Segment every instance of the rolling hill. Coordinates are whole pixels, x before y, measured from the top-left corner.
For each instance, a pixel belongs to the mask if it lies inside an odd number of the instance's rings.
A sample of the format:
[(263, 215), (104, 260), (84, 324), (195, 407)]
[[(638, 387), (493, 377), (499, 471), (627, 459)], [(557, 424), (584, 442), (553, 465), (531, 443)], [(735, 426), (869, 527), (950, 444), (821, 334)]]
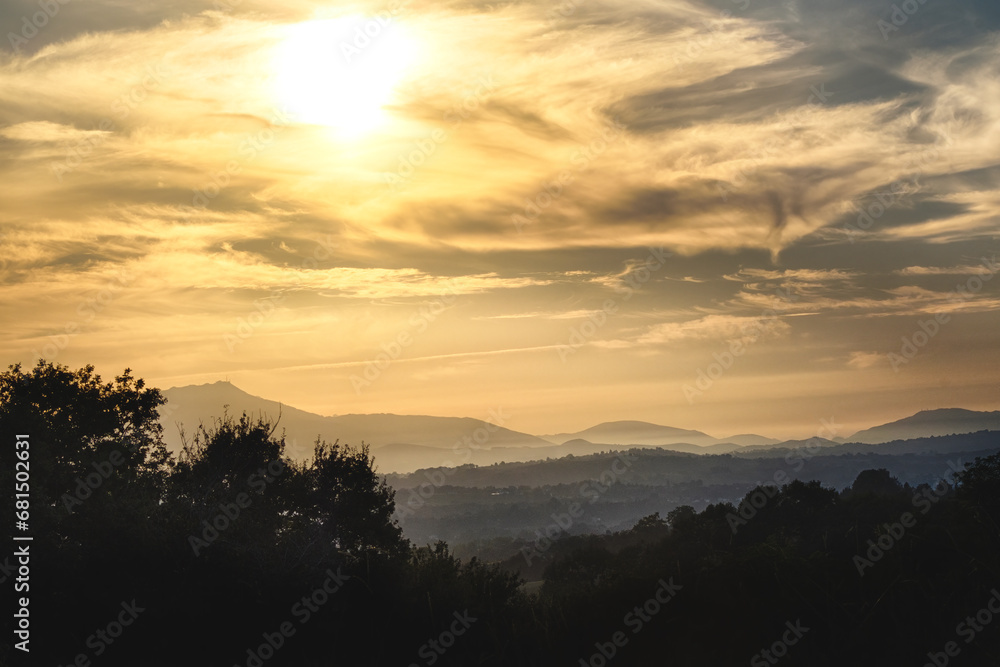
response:
[[(639, 421), (604, 422), (579, 432), (537, 436), (512, 430), (473, 418), (380, 414), (318, 415), (250, 394), (226, 381), (172, 388), (163, 392), (169, 403), (160, 411), (165, 439), (171, 451), (178, 452), (181, 447), (181, 427), (190, 439), (202, 421), (209, 425), (226, 410), (236, 418), (244, 412), (278, 421), (279, 433), (284, 429), (288, 455), (300, 460), (310, 458), (317, 437), (352, 445), (369, 444), (380, 473), (408, 473), (422, 468), (453, 467), (468, 464), (479, 466), (584, 456), (633, 448), (656, 448), (688, 454), (730, 454), (753, 457), (769, 456), (769, 450), (798, 448), (810, 444), (841, 453), (867, 451), (867, 445), (882, 444), (893, 453), (949, 449), (952, 443), (932, 437), (989, 430), (1000, 431), (1000, 411), (982, 412), (960, 409), (927, 410), (894, 422), (867, 429), (841, 441), (792, 440), (784, 441), (753, 434), (741, 434), (719, 440), (701, 431), (677, 428)], [(923, 439), (903, 446), (894, 441)], [(837, 447), (844, 442), (852, 446)]]
[(892, 422), (860, 431), (849, 437), (845, 441), (872, 444), (885, 443), (890, 441), (969, 433), (987, 430), (1000, 430), (1000, 411), (975, 411), (957, 408), (946, 408), (921, 411), (911, 416)]
[(238, 416), (244, 412), (254, 416), (263, 415), (278, 422), (279, 434), (284, 428), (288, 453), (295, 458), (304, 459), (311, 456), (316, 437), (353, 445), (370, 444), (382, 471), (402, 469), (411, 466), (443, 465), (449, 459), (461, 464), (452, 448), (465, 442), (467, 438), (486, 447), (517, 447), (526, 449), (552, 446), (548, 442), (535, 436), (510, 430), (476, 419), (464, 418), (383, 414), (325, 416), (314, 414), (246, 393), (228, 382), (217, 382), (212, 384), (186, 386), (168, 389), (163, 392), (169, 402), (160, 417), (168, 447), (175, 452), (181, 448), (180, 423), (188, 439), (193, 435), (199, 423), (210, 424), (213, 419), (222, 415), (227, 405), (229, 415)]
[(639, 421), (615, 421), (602, 423), (575, 433), (563, 433), (539, 436), (555, 444), (562, 444), (572, 440), (585, 440), (591, 442), (655, 446), (683, 444), (699, 446), (719, 445), (728, 443), (741, 446), (779, 444), (779, 440), (754, 434), (743, 434), (721, 439), (713, 437), (701, 431), (677, 428)]

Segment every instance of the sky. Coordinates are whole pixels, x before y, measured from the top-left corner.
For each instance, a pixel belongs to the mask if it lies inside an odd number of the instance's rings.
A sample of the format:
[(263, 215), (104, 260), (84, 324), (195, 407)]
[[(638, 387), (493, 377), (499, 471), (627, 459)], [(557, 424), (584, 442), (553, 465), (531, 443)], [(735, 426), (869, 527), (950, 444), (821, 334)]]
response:
[(228, 380), (251, 393), (321, 414), (394, 413), (486, 418), (501, 409), (507, 428), (538, 434), (580, 430), (605, 420), (638, 419), (725, 436), (750, 431), (774, 437), (812, 437), (832, 420), (843, 435), (933, 407), (1000, 408), (1000, 258), (1000, 6), (993, 0), (629, 0), (500, 3), (399, 1), (360, 3), (246, 0), (193, 1), (11, 0), (0, 5), (0, 285), (0, 362), (31, 367), (40, 357), (75, 368), (91, 363), (108, 379), (127, 367), (158, 388)]

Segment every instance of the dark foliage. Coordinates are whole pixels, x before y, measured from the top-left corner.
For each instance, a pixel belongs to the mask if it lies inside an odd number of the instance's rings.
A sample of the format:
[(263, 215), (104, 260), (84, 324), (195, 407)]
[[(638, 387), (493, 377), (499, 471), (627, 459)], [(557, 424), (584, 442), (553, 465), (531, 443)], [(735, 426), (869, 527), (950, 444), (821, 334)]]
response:
[[(200, 426), (176, 462), (165, 451), (156, 417), (164, 399), (127, 372), (107, 384), (89, 367), (76, 371), (41, 362), (29, 373), (16, 366), (0, 376), (0, 436), (4, 442), (3, 489), (14, 488), (14, 434), (30, 433), (32, 663), (69, 665), (82, 653), (95, 665), (175, 666), (450, 665), (924, 665), (953, 641), (962, 665), (1000, 665), (1000, 614), (981, 614), (1000, 585), (1000, 453), (982, 459), (937, 486), (902, 486), (884, 470), (866, 470), (840, 494), (813, 481), (753, 489), (738, 506), (714, 503), (700, 513), (688, 505), (641, 519), (630, 531), (559, 539), (548, 548), (544, 582), (536, 595), (499, 566), (456, 559), (443, 542), (419, 548), (407, 542), (392, 520), (395, 493), (374, 470), (368, 448), (318, 442), (310, 462), (290, 461), (275, 425), (243, 415)], [(98, 637), (132, 600), (144, 611), (107, 643)], [(0, 641), (5, 665), (20, 658), (8, 633)]]

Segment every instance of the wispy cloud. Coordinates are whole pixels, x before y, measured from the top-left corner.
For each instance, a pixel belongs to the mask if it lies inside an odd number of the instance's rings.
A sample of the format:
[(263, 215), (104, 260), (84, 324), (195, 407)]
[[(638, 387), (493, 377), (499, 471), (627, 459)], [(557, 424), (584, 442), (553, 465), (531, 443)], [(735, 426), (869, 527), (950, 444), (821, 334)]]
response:
[(965, 275), (987, 275), (990, 273), (989, 268), (979, 265), (969, 265), (945, 267), (911, 266), (895, 271), (895, 275), (912, 276), (927, 276), (950, 275), (960, 276)]
[[(861, 0), (783, 4), (675, 0), (653, 3), (588, 0), (563, 17), (543, 3), (408, 2), (393, 23), (417, 45), (404, 76), (388, 92), (383, 124), (359, 138), (292, 117), (276, 82), (284, 76), (276, 55), (305, 21), (377, 14), (387, 3), (244, 0), (214, 7), (203, 0), (153, 4), (100, 1), (65, 4), (43, 32), (15, 48), (0, 47), (0, 171), (6, 187), (0, 221), (3, 352), (17, 361), (79, 323), (58, 360), (141, 366), (155, 377), (196, 376), (207, 368), (265, 380), (272, 369), (302, 369), (281, 388), (308, 398), (372, 356), (373, 346), (395, 338), (415, 313), (445, 293), (462, 297), (409, 348), (407, 359), (427, 361), (419, 376), (390, 374), (363, 400), (333, 388), (330, 401), (379, 410), (486, 400), (488, 389), (524, 397), (526, 412), (551, 413), (572, 395), (588, 414), (609, 392), (587, 389), (607, 377), (639, 393), (669, 374), (689, 378), (703, 359), (690, 353), (742, 335), (768, 309), (778, 313), (765, 340), (733, 375), (808, 373), (821, 358), (851, 377), (829, 391), (848, 391), (860, 367), (877, 374), (873, 358), (914, 326), (901, 320), (948, 312), (955, 318), (920, 363), (949, 362), (949, 372), (974, 379), (995, 368), (982, 350), (1000, 307), (996, 280), (956, 301), (953, 290), (976, 276), (978, 252), (994, 251), (1000, 202), (1000, 15), (978, 0), (921, 5), (920, 15), (886, 40), (876, 25), (884, 10)], [(620, 293), (651, 247), (673, 254), (565, 367), (551, 351), (572, 329), (601, 318), (605, 300)], [(274, 293), (286, 297), (278, 311), (233, 355), (219, 360), (220, 337)], [(361, 90), (339, 84), (315, 62), (302, 67), (309, 90), (335, 90), (340, 105), (358, 105)], [(78, 309), (124, 271), (135, 277), (93, 320), (81, 321)], [(33, 5), (19, 0), (0, 7), (0, 23), (15, 26)], [(450, 354), (485, 360), (450, 371)], [(531, 217), (519, 231), (514, 217)]]
[(847, 361), (848, 366), (855, 369), (863, 369), (870, 368), (877, 365), (886, 363), (886, 358), (885, 353), (856, 351), (851, 353)]

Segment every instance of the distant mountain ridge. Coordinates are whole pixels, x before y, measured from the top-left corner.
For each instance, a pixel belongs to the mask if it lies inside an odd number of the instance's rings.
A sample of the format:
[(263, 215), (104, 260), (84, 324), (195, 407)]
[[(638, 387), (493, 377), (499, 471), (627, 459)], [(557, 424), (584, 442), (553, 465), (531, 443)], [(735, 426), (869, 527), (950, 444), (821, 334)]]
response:
[[(633, 448), (657, 448), (687, 454), (735, 454), (741, 456), (766, 456), (770, 449), (795, 449), (806, 444), (834, 449), (839, 443), (876, 444), (954, 434), (1000, 430), (1000, 411), (982, 412), (953, 408), (923, 411), (904, 419), (867, 429), (842, 440), (779, 440), (754, 434), (743, 434), (717, 439), (703, 432), (638, 421), (610, 421), (576, 432), (537, 437), (473, 418), (380, 414), (318, 415), (250, 394), (226, 381), (172, 388), (162, 391), (169, 403), (160, 411), (166, 445), (175, 453), (181, 449), (180, 423), (189, 439), (194, 435), (200, 422), (210, 425), (228, 405), (228, 413), (236, 418), (243, 413), (278, 420), (278, 433), (285, 432), (287, 454), (300, 461), (311, 457), (316, 438), (353, 445), (370, 444), (380, 473), (407, 473), (421, 468), (452, 467), (468, 464), (487, 466), (503, 462), (522, 462), (590, 455)], [(944, 444), (927, 440), (919, 446), (938, 450)], [(891, 448), (902, 453), (897, 445)]]
[(945, 408), (921, 411), (909, 417), (860, 431), (849, 437), (844, 441), (871, 444), (885, 443), (890, 441), (969, 433), (987, 430), (1000, 430), (1000, 411), (975, 411), (958, 408)]
[(615, 421), (602, 423), (575, 433), (564, 433), (539, 436), (555, 444), (563, 444), (569, 441), (581, 439), (591, 442), (656, 446), (682, 444), (705, 446), (725, 444), (734, 444), (740, 446), (778, 444), (780, 440), (754, 434), (741, 434), (726, 438), (715, 438), (703, 432), (666, 426), (640, 421)]
[(615, 421), (602, 423), (575, 433), (564, 433), (541, 437), (555, 444), (562, 444), (570, 440), (581, 439), (593, 442), (612, 442), (624, 444), (656, 445), (680, 442), (691, 444), (717, 444), (716, 440), (701, 431), (682, 429), (639, 421)]
[(204, 422), (208, 425), (223, 414), (223, 406), (228, 406), (228, 414), (239, 417), (243, 412), (255, 417), (262, 415), (278, 422), (278, 434), (285, 430), (287, 451), (293, 458), (302, 459), (311, 457), (317, 436), (331, 443), (336, 440), (350, 445), (370, 444), (374, 453), (386, 445), (395, 445), (394, 465), (407, 466), (420, 460), (425, 466), (430, 458), (438, 461), (431, 465), (444, 465), (446, 460), (452, 460), (456, 466), (461, 463), (452, 448), (469, 442), (477, 446), (496, 447), (547, 447), (551, 444), (535, 436), (510, 430), (481, 420), (466, 418), (385, 414), (322, 416), (249, 394), (227, 382), (222, 381), (211, 384), (186, 386), (168, 389), (163, 392), (169, 403), (161, 413), (165, 441), (172, 451), (180, 451), (181, 441), (178, 423), (182, 424), (187, 438), (193, 437), (199, 423)]

